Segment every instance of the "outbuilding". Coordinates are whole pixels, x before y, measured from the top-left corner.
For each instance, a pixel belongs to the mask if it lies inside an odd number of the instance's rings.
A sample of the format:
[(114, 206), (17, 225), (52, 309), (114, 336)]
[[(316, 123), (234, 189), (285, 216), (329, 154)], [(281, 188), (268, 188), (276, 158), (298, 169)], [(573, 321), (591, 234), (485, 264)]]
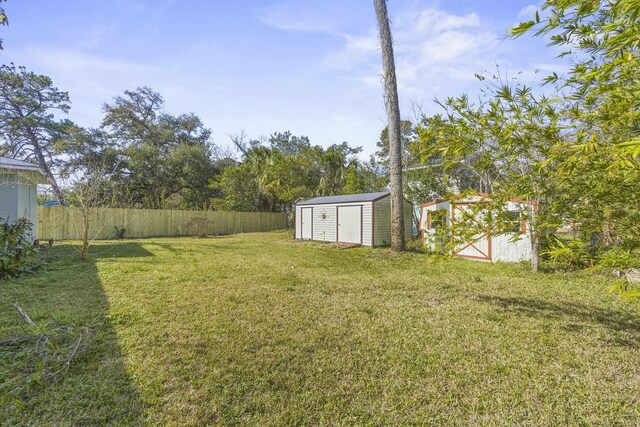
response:
[[(389, 191), (372, 193), (319, 197), (308, 200), (297, 204), (295, 210), (295, 239), (362, 244), (364, 246), (380, 246), (389, 245), (391, 240), (391, 199)], [(405, 200), (403, 205), (405, 236), (406, 240), (411, 237), (413, 210), (412, 204)]]
[(447, 250), (454, 256), (474, 260), (493, 262), (497, 261), (512, 262), (531, 260), (532, 256), (531, 237), (531, 227), (526, 214), (535, 213), (535, 205), (530, 202), (514, 199), (507, 202), (505, 209), (506, 217), (511, 218), (512, 232), (499, 234), (491, 232), (491, 228), (487, 227), (485, 231), (470, 238), (463, 238), (464, 233), (460, 230), (456, 230), (456, 221), (460, 222), (463, 215), (477, 215), (471, 217), (472, 221), (482, 223), (480, 217), (486, 212), (481, 209), (471, 209), (471, 205), (486, 204), (491, 199), (489, 194), (478, 194), (472, 196), (451, 200), (436, 200), (420, 205), (420, 212), (419, 229), (425, 244), (434, 250), (442, 251)]
[(35, 239), (35, 234), (37, 199), (37, 185), (48, 183), (38, 165), (27, 162), (4, 157), (0, 157), (0, 219), (9, 222), (14, 222), (19, 218), (26, 218), (33, 225), (32, 236)]

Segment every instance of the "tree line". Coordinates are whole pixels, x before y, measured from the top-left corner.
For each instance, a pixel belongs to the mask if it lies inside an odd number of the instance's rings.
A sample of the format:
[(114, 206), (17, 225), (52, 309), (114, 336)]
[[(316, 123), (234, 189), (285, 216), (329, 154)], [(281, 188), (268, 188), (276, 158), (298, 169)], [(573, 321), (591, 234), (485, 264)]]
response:
[(289, 131), (275, 132), (267, 138), (249, 139), (243, 134), (232, 137), (239, 155), (221, 149), (212, 142), (211, 132), (197, 115), (190, 113), (174, 115), (166, 112), (162, 95), (147, 86), (128, 90), (103, 106), (103, 115), (100, 125), (94, 128), (84, 128), (60, 116), (70, 110), (69, 94), (56, 88), (50, 78), (13, 65), (0, 66), (0, 136), (2, 140), (0, 155), (35, 161), (39, 164), (51, 184), (53, 194), (62, 204), (77, 203), (79, 195), (88, 193), (82, 186), (100, 187), (92, 192), (96, 205), (118, 207), (234, 210), (239, 211), (289, 211), (297, 201), (316, 196), (384, 190), (388, 182), (381, 164), (374, 158), (364, 162), (357, 156), (363, 149), (344, 142), (326, 147), (312, 144), (308, 137), (292, 135)]

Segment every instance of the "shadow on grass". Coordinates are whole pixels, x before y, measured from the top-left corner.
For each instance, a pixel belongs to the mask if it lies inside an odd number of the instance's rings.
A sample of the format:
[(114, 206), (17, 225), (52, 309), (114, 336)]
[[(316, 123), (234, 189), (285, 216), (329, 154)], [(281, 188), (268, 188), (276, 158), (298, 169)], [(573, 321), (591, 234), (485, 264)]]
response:
[(526, 298), (507, 298), (488, 295), (478, 297), (481, 301), (497, 305), (506, 310), (525, 316), (533, 316), (563, 320), (570, 322), (566, 329), (580, 329), (575, 323), (587, 323), (596, 326), (602, 326), (613, 331), (631, 333), (635, 338), (631, 340), (624, 340), (636, 346), (640, 345), (640, 320), (620, 312), (582, 304), (568, 302), (562, 303), (553, 303), (538, 299)]
[[(153, 257), (153, 254), (143, 247), (140, 242), (132, 241), (109, 241), (91, 245), (90, 248), (90, 256), (89, 261), (107, 258), (141, 258)], [(76, 251), (79, 255), (79, 250)]]
[(184, 243), (180, 245), (177, 245), (169, 243), (161, 243), (157, 241), (148, 242), (146, 246), (158, 248), (165, 250), (177, 256), (183, 256), (189, 252), (189, 250), (194, 249), (201, 245), (207, 245), (207, 252), (224, 251), (238, 251), (238, 245), (219, 244), (211, 245), (211, 240), (218, 239), (217, 237), (213, 238), (189, 238), (187, 237)]
[[(80, 261), (76, 250), (68, 245), (53, 248), (48, 256), (59, 260), (48, 268), (29, 276), (4, 282), (0, 294), (0, 339), (24, 335), (24, 323), (11, 305), (17, 301), (36, 324), (54, 324), (76, 326), (90, 325), (92, 337), (89, 348), (78, 356), (65, 374), (32, 386), (27, 392), (1, 388), (0, 424), (13, 425), (140, 425), (143, 421), (143, 412), (139, 397), (124, 363), (125, 357), (119, 345), (117, 332), (109, 315), (109, 303), (100, 280), (95, 260), (105, 257), (111, 258), (150, 257), (154, 256), (138, 243), (126, 242), (112, 245), (98, 245), (91, 249), (91, 258), (85, 262)], [(0, 383), (13, 383), (33, 372), (38, 361), (28, 356), (34, 354), (29, 347), (34, 343), (23, 343), (18, 345), (0, 346)]]

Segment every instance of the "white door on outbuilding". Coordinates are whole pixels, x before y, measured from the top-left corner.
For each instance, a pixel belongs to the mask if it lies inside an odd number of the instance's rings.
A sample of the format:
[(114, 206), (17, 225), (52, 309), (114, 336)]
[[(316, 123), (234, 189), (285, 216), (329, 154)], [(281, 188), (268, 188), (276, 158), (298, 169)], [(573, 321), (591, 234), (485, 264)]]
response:
[(362, 244), (362, 206), (338, 206), (338, 241), (341, 242)]
[(302, 216), (301, 221), (301, 238), (311, 240), (312, 238), (312, 216), (313, 208), (302, 208), (301, 211)]

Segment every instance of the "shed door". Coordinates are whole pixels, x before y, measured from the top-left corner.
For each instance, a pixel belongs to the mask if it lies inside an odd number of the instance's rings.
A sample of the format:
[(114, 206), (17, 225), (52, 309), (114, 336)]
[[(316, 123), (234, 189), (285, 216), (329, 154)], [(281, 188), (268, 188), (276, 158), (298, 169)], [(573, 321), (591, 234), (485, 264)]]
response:
[(301, 238), (303, 239), (312, 240), (312, 208), (301, 208)]
[[(492, 260), (492, 241), (490, 229), (488, 225), (482, 223), (480, 219), (474, 219), (475, 224), (474, 225), (481, 229), (486, 227), (486, 231), (478, 234), (469, 239), (469, 241), (457, 244), (453, 251), (453, 255), (460, 257), (479, 260), (490, 261)], [(467, 203), (458, 203), (453, 206), (453, 213), (454, 223), (456, 217), (463, 215), (468, 208), (467, 206), (476, 202), (471, 202)]]
[(338, 206), (338, 241), (342, 242), (362, 244), (362, 206)]

